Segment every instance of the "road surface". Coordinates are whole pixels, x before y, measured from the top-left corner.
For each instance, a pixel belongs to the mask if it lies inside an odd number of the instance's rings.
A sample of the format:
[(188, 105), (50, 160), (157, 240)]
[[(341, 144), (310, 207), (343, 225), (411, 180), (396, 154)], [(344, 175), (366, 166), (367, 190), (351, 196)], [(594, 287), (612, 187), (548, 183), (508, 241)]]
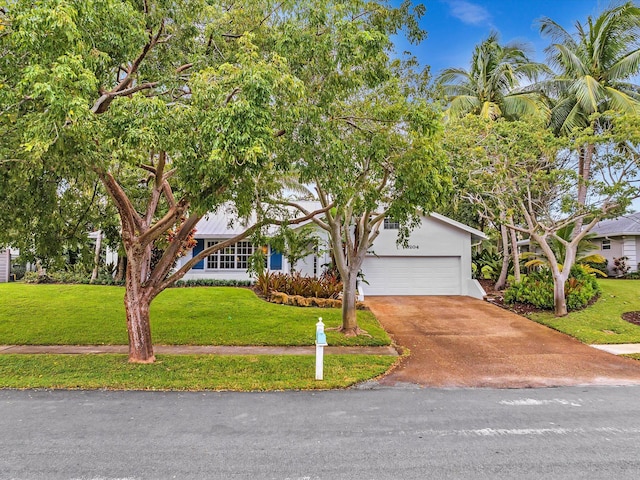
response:
[(0, 390), (0, 479), (277, 479), (281, 480), (354, 479), (601, 479), (636, 479), (640, 474), (640, 386), (506, 390), (474, 389), (437, 390), (416, 388), (312, 392), (214, 393), (79, 391), (24, 391)]

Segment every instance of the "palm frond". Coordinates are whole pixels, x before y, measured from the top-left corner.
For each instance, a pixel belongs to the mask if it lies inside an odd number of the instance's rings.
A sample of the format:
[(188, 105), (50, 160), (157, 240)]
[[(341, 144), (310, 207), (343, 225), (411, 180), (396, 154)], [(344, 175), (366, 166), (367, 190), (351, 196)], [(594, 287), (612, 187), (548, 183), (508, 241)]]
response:
[(630, 96), (621, 91), (611, 87), (605, 87), (609, 102), (612, 108), (618, 111), (629, 113), (640, 113), (640, 101), (637, 99)]
[(598, 107), (606, 98), (605, 90), (599, 82), (590, 75), (585, 75), (576, 82), (574, 84), (574, 89), (577, 102), (583, 110), (588, 114), (598, 111)]

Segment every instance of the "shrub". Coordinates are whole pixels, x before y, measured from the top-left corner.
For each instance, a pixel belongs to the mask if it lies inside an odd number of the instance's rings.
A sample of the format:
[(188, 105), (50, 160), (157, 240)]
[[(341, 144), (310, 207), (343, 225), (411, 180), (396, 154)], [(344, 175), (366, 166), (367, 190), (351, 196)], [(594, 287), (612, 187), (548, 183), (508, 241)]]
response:
[(291, 296), (311, 297), (320, 298), (338, 298), (342, 291), (342, 284), (335, 276), (329, 275), (325, 275), (319, 278), (304, 276), (299, 273), (286, 274), (281, 273), (266, 272), (258, 276), (256, 284), (256, 291), (266, 297), (270, 295), (274, 292), (279, 292)]
[[(504, 300), (506, 304), (521, 303), (527, 303), (542, 309), (554, 309), (553, 282), (551, 272), (547, 267), (522, 277), (522, 281), (511, 286), (505, 291)], [(594, 276), (587, 273), (581, 265), (573, 265), (570, 275), (565, 285), (565, 293), (568, 309), (573, 310), (585, 307), (589, 302), (600, 293), (600, 288)]]

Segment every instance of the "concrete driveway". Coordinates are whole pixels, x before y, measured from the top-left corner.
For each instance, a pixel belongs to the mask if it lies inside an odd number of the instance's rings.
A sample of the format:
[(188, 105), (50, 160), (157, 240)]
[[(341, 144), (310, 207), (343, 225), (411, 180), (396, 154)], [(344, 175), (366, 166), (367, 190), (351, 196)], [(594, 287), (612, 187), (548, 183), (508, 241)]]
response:
[(398, 345), (410, 349), (411, 355), (397, 368), (378, 382), (383, 385), (413, 384), (436, 387), (482, 387), (511, 388), (583, 385), (621, 385), (640, 384), (640, 362), (620, 357), (592, 348), (572, 338), (484, 301), (462, 296), (404, 296), (400, 297), (368, 297), (365, 302)]

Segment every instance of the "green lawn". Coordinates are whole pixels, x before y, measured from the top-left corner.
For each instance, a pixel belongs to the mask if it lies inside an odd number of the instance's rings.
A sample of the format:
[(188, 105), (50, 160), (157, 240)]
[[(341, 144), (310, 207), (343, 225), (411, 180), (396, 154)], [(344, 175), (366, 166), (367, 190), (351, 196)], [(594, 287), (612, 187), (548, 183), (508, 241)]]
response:
[(551, 312), (539, 313), (529, 315), (533, 320), (575, 337), (585, 343), (592, 344), (640, 343), (640, 327), (622, 320), (621, 313), (640, 310), (640, 280), (625, 280), (603, 279), (598, 281), (603, 292), (599, 300), (593, 305), (583, 310), (570, 312), (568, 316), (557, 318)]
[[(327, 328), (341, 325), (341, 311), (336, 309), (304, 308), (272, 304), (259, 299), (250, 289), (226, 287), (168, 288), (153, 301), (151, 308), (152, 337), (155, 344), (202, 345), (313, 345), (317, 318), (322, 317)], [(126, 323), (123, 303), (124, 291), (123, 287), (80, 285), (41, 285), (17, 283), (0, 283), (0, 344), (28, 344), (37, 345), (74, 344), (78, 345), (127, 344)], [(333, 345), (389, 345), (390, 339), (369, 311), (358, 311), (359, 325), (369, 332), (373, 337), (346, 338), (337, 332), (327, 332), (328, 344)]]
[(313, 356), (210, 356), (202, 355), (158, 356), (156, 363), (149, 365), (129, 364), (125, 355), (8, 355), (0, 355), (0, 388), (116, 389), (151, 390), (228, 390), (241, 391), (344, 388), (382, 374), (396, 361), (398, 357), (363, 355), (329, 355), (325, 357), (324, 380), (315, 381), (315, 361)]

